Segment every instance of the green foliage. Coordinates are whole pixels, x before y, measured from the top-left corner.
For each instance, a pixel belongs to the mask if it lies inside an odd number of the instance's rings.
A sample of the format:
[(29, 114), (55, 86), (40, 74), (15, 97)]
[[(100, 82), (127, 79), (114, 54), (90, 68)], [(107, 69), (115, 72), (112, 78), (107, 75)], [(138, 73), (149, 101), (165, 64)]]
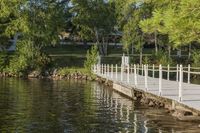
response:
[(103, 0), (92, 1), (90, 0), (73, 0), (71, 1), (73, 5), (71, 11), (73, 14), (77, 14), (72, 17), (72, 22), (75, 26), (78, 33), (81, 38), (88, 40), (94, 39), (97, 41), (98, 39), (102, 40), (102, 38), (113, 31), (114, 25), (116, 21), (115, 20), (115, 11), (111, 2), (106, 2)]
[(18, 44), (18, 53), (14, 56), (13, 57), (10, 61), (9, 66), (6, 70), (8, 72), (10, 72), (17, 75), (18, 74), (23, 75), (21, 74), (26, 74), (31, 71), (33, 70), (42, 71), (47, 67), (50, 62), (50, 58), (40, 51), (39, 48), (34, 47), (34, 45), (32, 41), (31, 41), (23, 40), (25, 41), (20, 41)]
[(165, 66), (169, 65), (167, 64), (172, 65), (173, 63), (172, 59), (168, 57), (167, 53), (162, 51), (159, 51), (156, 55), (154, 52), (153, 57), (153, 58), (155, 62), (153, 63), (158, 65), (161, 64)]
[(200, 51), (196, 50), (192, 52), (192, 66), (195, 67), (199, 67), (200, 65)]
[(146, 55), (143, 59), (143, 64), (150, 64), (152, 62), (150, 60)]
[(99, 57), (98, 49), (97, 45), (94, 45), (94, 47), (93, 45), (91, 49), (87, 51), (86, 57), (86, 61), (84, 62), (84, 66), (87, 71), (90, 72), (91, 72), (91, 69), (93, 65), (98, 63), (98, 55)]
[(58, 70), (58, 75), (65, 76), (66, 75), (73, 74), (79, 72), (81, 74), (85, 75), (89, 75), (88, 71), (84, 68), (78, 68), (74, 67), (73, 69), (73, 67), (71, 68), (65, 67)]
[(1, 72), (6, 68), (9, 63), (10, 55), (8, 53), (4, 52), (3, 51), (0, 55), (0, 70)]

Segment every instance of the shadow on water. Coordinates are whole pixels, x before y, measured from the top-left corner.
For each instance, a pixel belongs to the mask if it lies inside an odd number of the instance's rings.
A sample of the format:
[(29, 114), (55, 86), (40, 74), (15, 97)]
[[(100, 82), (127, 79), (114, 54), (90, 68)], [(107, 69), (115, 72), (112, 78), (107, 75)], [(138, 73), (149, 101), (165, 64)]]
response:
[(95, 82), (77, 81), (63, 81), (41, 80), (34, 79), (32, 80), (24, 80), (14, 79), (0, 79), (0, 132), (14, 132), (19, 133), (23, 132), (36, 133), (88, 133), (93, 132), (106, 133), (110, 132), (125, 133), (173, 133), (177, 132), (194, 133), (199, 133), (198, 123), (182, 122), (178, 121), (174, 118), (166, 113), (165, 110), (159, 109), (148, 108), (132, 101), (122, 96), (110, 89), (102, 85)]

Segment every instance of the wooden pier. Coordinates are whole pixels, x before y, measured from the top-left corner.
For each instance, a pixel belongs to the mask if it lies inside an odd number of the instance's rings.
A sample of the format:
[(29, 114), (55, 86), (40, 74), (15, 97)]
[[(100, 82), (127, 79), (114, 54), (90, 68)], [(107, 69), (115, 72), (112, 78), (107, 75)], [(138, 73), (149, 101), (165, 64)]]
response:
[(94, 73), (100, 77), (107, 79), (113, 82), (114, 83), (120, 83), (130, 87), (131, 88), (135, 88), (152, 94), (158, 96), (169, 99), (174, 100), (177, 102), (187, 106), (193, 109), (200, 111), (200, 85), (191, 83), (191, 75), (200, 75), (199, 68), (192, 68), (189, 64), (186, 68), (181, 65), (177, 65), (176, 67), (170, 67), (169, 65), (165, 67), (161, 65), (157, 66), (153, 65), (154, 66), (144, 65), (138, 65), (134, 64), (134, 65), (121, 66), (115, 65), (102, 64), (100, 65), (94, 65), (93, 70)]

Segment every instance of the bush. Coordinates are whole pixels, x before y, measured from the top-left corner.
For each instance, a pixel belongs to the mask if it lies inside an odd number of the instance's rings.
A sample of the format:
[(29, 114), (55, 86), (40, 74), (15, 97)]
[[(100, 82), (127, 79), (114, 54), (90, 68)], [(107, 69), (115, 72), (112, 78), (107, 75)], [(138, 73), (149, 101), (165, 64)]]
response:
[(93, 65), (98, 63), (98, 58), (99, 54), (98, 50), (97, 45), (93, 45), (95, 46), (92, 46), (90, 50), (87, 51), (86, 58), (86, 62), (85, 60), (84, 65), (85, 69), (89, 72), (91, 72), (91, 68)]
[(168, 64), (171, 65), (173, 64), (173, 62), (172, 58), (169, 58), (167, 53), (163, 51), (159, 51), (157, 54), (153, 53), (153, 59), (155, 60), (154, 64), (158, 64), (156, 65), (163, 64), (161, 65), (167, 66)]
[(1, 72), (8, 66), (10, 57), (8, 53), (6, 52), (2, 52), (0, 55), (0, 70)]
[(142, 61), (143, 64), (147, 64), (151, 63), (149, 57), (145, 56), (143, 59), (143, 63)]
[(50, 62), (50, 58), (48, 56), (41, 52), (40, 48), (35, 47), (32, 41), (23, 40), (25, 41), (20, 41), (18, 44), (17, 51), (15, 55), (10, 59), (8, 68), (6, 68), (5, 72), (9, 72), (13, 74), (20, 75), (28, 74), (30, 72), (34, 70), (41, 72), (47, 67)]
[(195, 67), (199, 67), (200, 65), (200, 51), (195, 50), (195, 51), (192, 52), (192, 66)]

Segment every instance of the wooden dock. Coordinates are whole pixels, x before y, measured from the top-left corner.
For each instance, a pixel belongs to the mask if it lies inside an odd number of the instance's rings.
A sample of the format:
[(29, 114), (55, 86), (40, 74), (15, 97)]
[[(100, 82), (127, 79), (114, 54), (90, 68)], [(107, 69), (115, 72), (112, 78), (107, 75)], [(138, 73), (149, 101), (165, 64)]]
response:
[(100, 77), (105, 78), (113, 82), (114, 83), (121, 83), (131, 87), (132, 88), (136, 88), (161, 97), (166, 98), (173, 100), (174, 100), (191, 108), (200, 111), (200, 85), (190, 83), (190, 80), (191, 74), (200, 74), (198, 71), (198, 68), (192, 68), (189, 64), (186, 68), (181, 65), (177, 65), (176, 67), (170, 67), (169, 64), (166, 68), (161, 65), (157, 66), (139, 65), (122, 66), (112, 65), (107, 65), (103, 64), (101, 65), (94, 65), (93, 70), (94, 73)]

